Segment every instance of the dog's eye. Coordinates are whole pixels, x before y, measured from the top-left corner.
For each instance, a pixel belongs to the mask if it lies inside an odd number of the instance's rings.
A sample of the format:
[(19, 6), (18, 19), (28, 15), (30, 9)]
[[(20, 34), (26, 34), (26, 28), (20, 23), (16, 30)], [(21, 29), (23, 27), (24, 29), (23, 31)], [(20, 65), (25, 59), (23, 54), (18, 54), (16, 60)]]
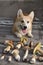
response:
[(24, 23), (23, 19), (21, 22)]
[(26, 22), (29, 23), (29, 21)]

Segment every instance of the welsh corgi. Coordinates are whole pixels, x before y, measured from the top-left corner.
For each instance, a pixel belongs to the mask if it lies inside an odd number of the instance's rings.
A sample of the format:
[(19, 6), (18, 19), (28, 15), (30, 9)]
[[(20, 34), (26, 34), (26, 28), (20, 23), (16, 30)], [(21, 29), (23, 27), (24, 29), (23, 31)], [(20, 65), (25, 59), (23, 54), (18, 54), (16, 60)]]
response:
[(24, 15), (21, 9), (19, 9), (17, 13), (17, 17), (12, 30), (14, 35), (15, 33), (17, 37), (21, 37), (27, 35), (30, 37), (33, 37), (32, 32), (32, 24), (34, 17), (34, 11), (31, 11), (28, 15)]

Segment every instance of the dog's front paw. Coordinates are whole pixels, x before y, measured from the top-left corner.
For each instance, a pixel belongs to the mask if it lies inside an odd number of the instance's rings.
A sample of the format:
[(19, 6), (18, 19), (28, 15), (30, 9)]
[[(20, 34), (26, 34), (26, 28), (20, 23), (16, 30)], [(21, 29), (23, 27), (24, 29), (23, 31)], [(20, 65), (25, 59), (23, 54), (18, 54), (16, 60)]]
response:
[(33, 38), (33, 35), (32, 34), (28, 34), (29, 37)]
[(19, 33), (15, 33), (17, 37), (21, 38), (22, 36), (23, 35)]

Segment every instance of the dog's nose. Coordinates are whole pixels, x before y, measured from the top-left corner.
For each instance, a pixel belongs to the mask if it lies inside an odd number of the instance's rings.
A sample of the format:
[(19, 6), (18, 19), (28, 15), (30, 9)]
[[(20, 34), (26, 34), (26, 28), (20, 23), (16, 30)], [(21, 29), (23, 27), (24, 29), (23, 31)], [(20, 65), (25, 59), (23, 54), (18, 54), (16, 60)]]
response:
[(28, 26), (24, 26), (24, 29), (28, 28), (26, 27)]

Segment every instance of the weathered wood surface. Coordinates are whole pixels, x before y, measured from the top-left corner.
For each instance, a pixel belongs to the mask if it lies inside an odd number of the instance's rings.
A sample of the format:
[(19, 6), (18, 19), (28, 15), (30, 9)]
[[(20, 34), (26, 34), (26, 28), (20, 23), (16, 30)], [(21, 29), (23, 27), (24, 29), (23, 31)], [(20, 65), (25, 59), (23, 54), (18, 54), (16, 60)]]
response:
[(28, 13), (33, 10), (34, 10), (35, 14), (35, 16), (41, 19), (43, 19), (43, 0), (0, 0), (0, 17), (12, 17), (12, 18), (16, 16), (18, 9), (20, 8), (24, 11), (22, 12)]

